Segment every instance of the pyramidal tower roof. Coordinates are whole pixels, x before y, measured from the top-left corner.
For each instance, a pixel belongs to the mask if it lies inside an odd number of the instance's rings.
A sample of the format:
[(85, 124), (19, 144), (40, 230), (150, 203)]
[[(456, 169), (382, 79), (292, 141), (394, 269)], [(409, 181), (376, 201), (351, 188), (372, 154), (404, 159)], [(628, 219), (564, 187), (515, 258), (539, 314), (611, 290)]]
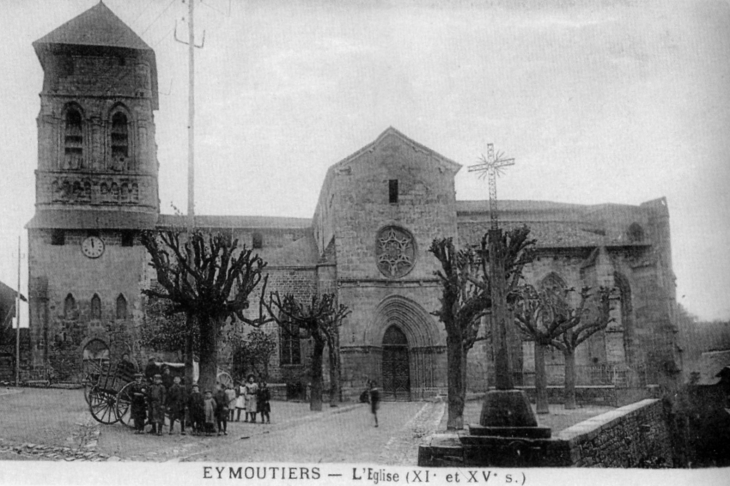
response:
[(33, 43), (34, 47), (44, 44), (59, 44), (115, 47), (142, 50), (152, 50), (140, 37), (107, 7), (102, 1), (98, 4), (62, 25)]

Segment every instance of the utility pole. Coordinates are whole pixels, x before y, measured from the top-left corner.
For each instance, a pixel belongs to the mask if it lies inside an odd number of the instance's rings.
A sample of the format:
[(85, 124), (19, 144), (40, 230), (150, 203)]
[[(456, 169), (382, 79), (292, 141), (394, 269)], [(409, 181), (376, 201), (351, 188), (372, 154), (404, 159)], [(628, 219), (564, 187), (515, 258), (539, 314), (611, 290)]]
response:
[(16, 351), (15, 355), (16, 359), (16, 369), (15, 384), (17, 388), (19, 386), (20, 358), (20, 315), (21, 287), (21, 235), (18, 238), (18, 261), (17, 268), (18, 274), (15, 312), (16, 314)]
[(195, 44), (194, 16), (194, 6), (195, 0), (183, 0), (188, 2), (188, 41), (185, 42), (177, 38), (177, 31), (175, 27), (175, 41), (188, 45), (189, 77), (189, 94), (188, 99), (189, 103), (188, 140), (188, 200), (187, 221), (188, 231), (192, 230), (194, 226), (194, 130), (195, 108), (195, 74), (194, 56), (195, 48), (203, 48), (205, 39), (205, 30), (203, 33), (203, 38), (200, 46)]
[[(178, 40), (176, 26), (174, 36), (176, 41), (188, 45), (189, 75), (189, 94), (188, 98), (189, 104), (188, 139), (188, 206), (186, 222), (188, 234), (192, 234), (195, 226), (194, 215), (194, 134), (195, 104), (195, 79), (194, 56), (195, 48), (203, 48), (205, 39), (205, 31), (203, 31), (203, 38), (200, 46), (195, 44), (194, 16), (194, 6), (195, 0), (182, 0), (188, 2), (188, 42)], [(193, 383), (193, 336), (191, 330), (194, 323), (192, 314), (186, 313), (188, 335), (186, 340), (185, 357), (186, 379), (188, 383)]]

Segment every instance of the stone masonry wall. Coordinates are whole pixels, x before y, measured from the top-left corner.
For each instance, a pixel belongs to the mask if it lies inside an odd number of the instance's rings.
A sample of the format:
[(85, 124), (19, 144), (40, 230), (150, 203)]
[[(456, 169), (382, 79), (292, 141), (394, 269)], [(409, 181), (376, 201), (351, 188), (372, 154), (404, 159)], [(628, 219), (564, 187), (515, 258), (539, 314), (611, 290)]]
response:
[[(158, 165), (156, 154), (155, 131), (149, 62), (134, 55), (93, 56), (58, 52), (47, 59), (44, 77), (44, 88), (41, 94), (41, 109), (37, 119), (39, 155), (36, 183), (36, 201), (39, 209), (78, 206), (106, 207), (130, 206), (153, 213), (159, 209), (157, 178)], [(66, 116), (68, 109), (76, 110), (81, 117), (79, 148), (80, 154), (65, 154)], [(112, 118), (117, 112), (126, 115), (126, 156), (114, 155), (112, 149)]]
[[(81, 251), (81, 243), (87, 235), (86, 231), (66, 231), (65, 245), (51, 245), (50, 230), (30, 230), (29, 234), (30, 324), (34, 366), (42, 366), (49, 359), (52, 365), (71, 368), (70, 380), (80, 373), (83, 346), (92, 338), (99, 338), (110, 347), (112, 360), (118, 360), (123, 352), (129, 352), (138, 359), (142, 359), (135, 328), (142, 322), (143, 302), (140, 290), (148, 285), (149, 274), (145, 249), (136, 238), (132, 247), (121, 246), (121, 233), (113, 231), (101, 231), (99, 235), (106, 245), (104, 253), (97, 259), (86, 258)], [(127, 300), (127, 315), (126, 319), (116, 319), (116, 302), (120, 294)], [(91, 299), (97, 294), (101, 302), (101, 317), (93, 320), (91, 313)], [(70, 314), (65, 314), (65, 300), (71, 294), (76, 304)]]
[(657, 468), (674, 466), (669, 424), (662, 401), (657, 399), (645, 399), (589, 419), (560, 432), (549, 439), (522, 439), (511, 437), (438, 435), (433, 437), (429, 445), (420, 447), (418, 465), (422, 467), (572, 467)]
[[(412, 234), (415, 244), (414, 267), (403, 279), (431, 279), (438, 262), (427, 250), (434, 238), (456, 236), (455, 197), (453, 174), (433, 156), (413, 146), (394, 133), (384, 137), (374, 149), (363, 154), (341, 167), (333, 182), (333, 203), (337, 240), (338, 279), (386, 279), (379, 270), (376, 261), (376, 234), (383, 227), (390, 224), (403, 228)], [(389, 184), (391, 180), (397, 181), (398, 203), (389, 203)]]
[[(278, 291), (281, 297), (287, 294), (292, 294), (301, 302), (307, 303), (317, 291), (316, 268), (312, 267), (273, 267), (268, 269), (269, 278), (266, 293)], [(301, 364), (281, 364), (280, 349), (278, 345), (281, 335), (280, 329), (273, 323), (262, 330), (274, 335), (277, 341), (277, 348), (269, 363), (269, 381), (281, 383), (301, 383), (305, 384), (309, 381), (308, 366), (311, 353), (308, 340), (303, 339), (300, 343), (301, 357)], [(259, 285), (254, 293), (250, 298), (250, 303), (258, 303), (263, 286)], [(253, 304), (248, 313), (258, 313), (258, 306)]]
[[(653, 399), (646, 399), (587, 420), (560, 432), (557, 439), (566, 445), (570, 455), (570, 464), (555, 464), (555, 466), (569, 465), (577, 467), (617, 467), (628, 468), (646, 466), (672, 465), (672, 456), (670, 430), (665, 417), (661, 400)], [(557, 458), (551, 457), (549, 462)]]

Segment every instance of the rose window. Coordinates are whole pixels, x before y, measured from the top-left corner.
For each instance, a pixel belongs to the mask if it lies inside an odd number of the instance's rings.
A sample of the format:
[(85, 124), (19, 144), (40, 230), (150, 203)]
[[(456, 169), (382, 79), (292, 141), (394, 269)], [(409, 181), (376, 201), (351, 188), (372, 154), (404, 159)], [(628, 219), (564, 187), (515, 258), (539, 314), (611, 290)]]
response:
[(409, 273), (414, 266), (415, 256), (415, 243), (412, 235), (405, 230), (401, 228), (393, 226), (389, 226), (382, 229), (378, 234), (376, 241), (376, 259), (378, 268), (384, 276), (391, 278), (399, 278)]

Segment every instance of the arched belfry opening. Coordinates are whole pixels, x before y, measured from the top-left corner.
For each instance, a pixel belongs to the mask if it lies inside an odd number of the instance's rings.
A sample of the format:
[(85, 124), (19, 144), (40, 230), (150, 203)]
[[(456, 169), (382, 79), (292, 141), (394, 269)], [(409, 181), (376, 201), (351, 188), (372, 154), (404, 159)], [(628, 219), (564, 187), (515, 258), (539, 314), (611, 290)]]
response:
[(382, 384), (383, 398), (388, 398), (398, 400), (410, 400), (410, 374), (408, 340), (406, 336), (397, 325), (390, 325), (383, 336), (382, 347)]

